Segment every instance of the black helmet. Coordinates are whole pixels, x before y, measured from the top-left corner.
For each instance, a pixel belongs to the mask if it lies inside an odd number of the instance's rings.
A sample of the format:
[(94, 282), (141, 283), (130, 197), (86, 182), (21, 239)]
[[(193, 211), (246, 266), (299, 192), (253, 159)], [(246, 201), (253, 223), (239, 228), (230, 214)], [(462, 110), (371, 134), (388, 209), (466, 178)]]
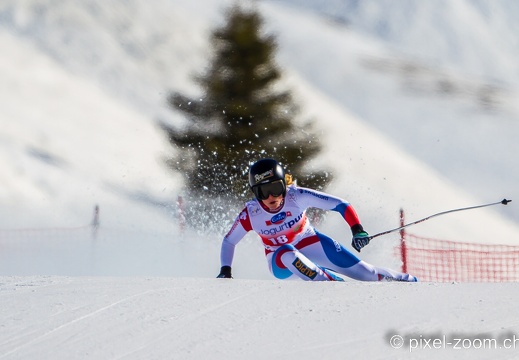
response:
[(249, 184), (251, 189), (259, 200), (266, 199), (270, 194), (277, 196), (281, 195), (285, 196), (286, 192), (286, 188), (285, 173), (283, 168), (275, 159), (267, 158), (258, 161), (251, 166), (249, 172)]

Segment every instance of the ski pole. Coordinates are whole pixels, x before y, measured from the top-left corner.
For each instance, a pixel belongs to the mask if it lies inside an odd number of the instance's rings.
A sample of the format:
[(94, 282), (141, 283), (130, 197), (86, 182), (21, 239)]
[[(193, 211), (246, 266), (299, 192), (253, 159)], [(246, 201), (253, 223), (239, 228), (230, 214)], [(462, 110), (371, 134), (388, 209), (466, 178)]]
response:
[(502, 199), (502, 201), (486, 204), (475, 206), (456, 209), (445, 211), (435, 214), (429, 216), (411, 223), (406, 224), (397, 228), (379, 233), (374, 235), (369, 236), (369, 240), (379, 236), (384, 235), (398, 231), (409, 226), (417, 224), (425, 221), (434, 217), (450, 213), (455, 212), (473, 209), (496, 205), (501, 204), (506, 205), (513, 200)]

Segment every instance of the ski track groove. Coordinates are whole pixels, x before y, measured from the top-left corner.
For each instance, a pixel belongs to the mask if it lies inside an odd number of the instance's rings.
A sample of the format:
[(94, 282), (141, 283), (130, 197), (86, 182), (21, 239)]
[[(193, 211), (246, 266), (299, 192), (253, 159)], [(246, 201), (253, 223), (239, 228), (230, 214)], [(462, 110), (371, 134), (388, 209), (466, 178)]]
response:
[(120, 360), (130, 356), (141, 351), (145, 350), (149, 348), (153, 345), (157, 343), (170, 336), (171, 331), (174, 331), (180, 327), (182, 327), (184, 323), (188, 322), (189, 323), (226, 306), (242, 299), (263, 291), (265, 289), (258, 289), (260, 290), (251, 291), (242, 295), (236, 297), (232, 299), (225, 301), (213, 306), (203, 309), (195, 314), (187, 316), (182, 317), (177, 320), (172, 328), (169, 328), (167, 332), (163, 335), (156, 338), (152, 341), (138, 348), (121, 355), (113, 358), (115, 360)]
[[(125, 297), (117, 301), (81, 316), (72, 320), (66, 322), (58, 326), (51, 329), (21, 345), (18, 346), (10, 350), (5, 353), (0, 355), (0, 359), (15, 353), (24, 348), (60, 330), (79, 322), (92, 317), (106, 310), (128, 301), (151, 293), (158, 292), (165, 290), (171, 290), (168, 288), (164, 288), (162, 289), (152, 289)], [(24, 335), (14, 339), (12, 338), (3, 343), (2, 346), (14, 340), (16, 340), (28, 335), (29, 334), (22, 334)]]

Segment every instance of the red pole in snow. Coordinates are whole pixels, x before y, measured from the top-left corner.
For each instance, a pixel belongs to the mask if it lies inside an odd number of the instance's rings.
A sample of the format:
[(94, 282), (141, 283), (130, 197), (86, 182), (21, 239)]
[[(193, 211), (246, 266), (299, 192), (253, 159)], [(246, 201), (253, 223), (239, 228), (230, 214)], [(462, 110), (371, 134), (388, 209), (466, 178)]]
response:
[(404, 229), (405, 219), (404, 210), (400, 208), (400, 227), (402, 227), (400, 231), (401, 250), (402, 270), (403, 273), (407, 273), (407, 254), (405, 238), (405, 227)]

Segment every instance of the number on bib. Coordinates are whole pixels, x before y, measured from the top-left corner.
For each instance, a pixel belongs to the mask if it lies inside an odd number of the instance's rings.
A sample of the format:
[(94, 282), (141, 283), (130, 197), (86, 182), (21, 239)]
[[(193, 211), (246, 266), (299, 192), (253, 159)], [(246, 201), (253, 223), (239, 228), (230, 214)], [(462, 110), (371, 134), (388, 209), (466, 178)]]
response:
[(272, 242), (273, 245), (277, 245), (284, 244), (289, 242), (289, 239), (285, 236), (287, 235), (282, 235), (275, 238), (269, 238), (268, 240)]

